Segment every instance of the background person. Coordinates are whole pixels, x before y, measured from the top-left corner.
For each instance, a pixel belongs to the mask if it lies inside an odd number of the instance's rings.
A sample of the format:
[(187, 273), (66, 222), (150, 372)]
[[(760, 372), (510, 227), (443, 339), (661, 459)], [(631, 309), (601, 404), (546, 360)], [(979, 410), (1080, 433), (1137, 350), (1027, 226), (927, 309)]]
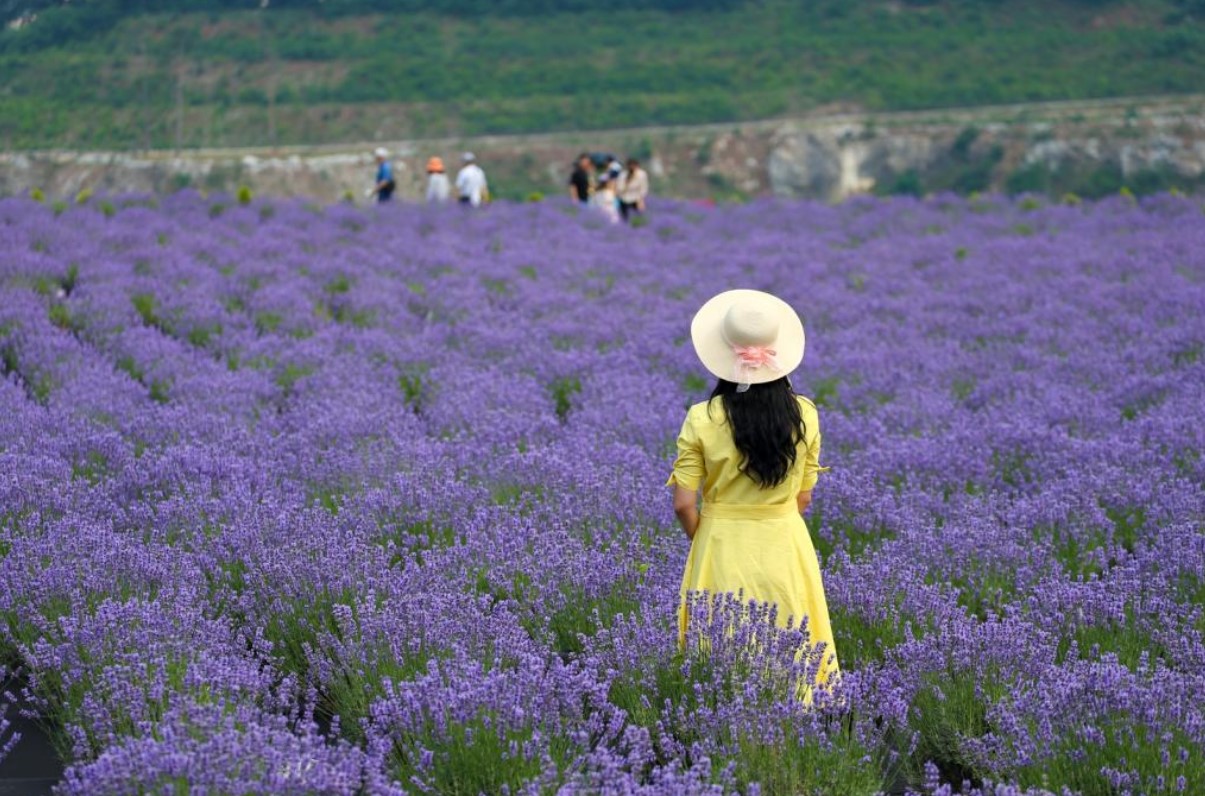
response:
[(378, 203), (385, 203), (391, 201), (396, 185), (392, 166), (388, 159), (390, 153), (384, 147), (378, 147), (374, 152), (374, 157), (377, 164), (377, 171), (374, 185), (367, 194), (368, 198), (376, 197)]
[(636, 158), (629, 158), (627, 165), (627, 169), (619, 180), (617, 191), (619, 200), (619, 209), (623, 220), (627, 221), (632, 213), (643, 214), (649, 189), (649, 184), (647, 172), (641, 168)]
[[(685, 643), (692, 594), (742, 593), (742, 599), (775, 604), (779, 626), (808, 624), (811, 644), (825, 644), (816, 683), (823, 683), (839, 669), (817, 555), (801, 514), (808, 508), (818, 476), (821, 439), (817, 410), (811, 401), (795, 394), (787, 377), (802, 361), (805, 338), (801, 319), (788, 304), (775, 296), (755, 290), (731, 290), (714, 297), (698, 311), (691, 324), (691, 339), (701, 363), (719, 380), (709, 400), (690, 406), (677, 441), (678, 456), (667, 484), (674, 486), (673, 508), (691, 544), (681, 585), (680, 643)], [(696, 508), (699, 490), (702, 494), (702, 512)]]
[(569, 181), (571, 199), (582, 205), (588, 205), (592, 191), (591, 176), (594, 167), (589, 154), (584, 152), (578, 158)]
[(600, 175), (597, 187), (593, 195), (595, 206), (603, 212), (611, 223), (619, 223), (620, 218), (616, 190), (618, 175), (618, 168), (609, 168)]
[(460, 203), (477, 207), (488, 200), (488, 185), (484, 171), (476, 162), (476, 156), (471, 152), (465, 152), (462, 156), (463, 166), (458, 173), (455, 183)]
[(426, 202), (434, 204), (446, 203), (450, 196), (451, 188), (449, 180), (446, 174), (442, 159), (438, 156), (429, 158), (427, 165), (428, 182), (426, 193)]

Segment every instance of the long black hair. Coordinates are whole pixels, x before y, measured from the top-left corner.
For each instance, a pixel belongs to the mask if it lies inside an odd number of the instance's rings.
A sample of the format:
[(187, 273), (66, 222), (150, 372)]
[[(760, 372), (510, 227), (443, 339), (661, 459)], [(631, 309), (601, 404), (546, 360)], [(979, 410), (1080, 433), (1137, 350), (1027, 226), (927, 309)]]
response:
[(735, 382), (719, 379), (710, 400), (720, 399), (732, 430), (735, 445), (742, 458), (739, 468), (763, 489), (778, 486), (784, 481), (796, 462), (798, 445), (805, 439), (805, 427), (799, 402), (787, 377), (770, 382), (751, 385), (746, 392), (738, 392)]

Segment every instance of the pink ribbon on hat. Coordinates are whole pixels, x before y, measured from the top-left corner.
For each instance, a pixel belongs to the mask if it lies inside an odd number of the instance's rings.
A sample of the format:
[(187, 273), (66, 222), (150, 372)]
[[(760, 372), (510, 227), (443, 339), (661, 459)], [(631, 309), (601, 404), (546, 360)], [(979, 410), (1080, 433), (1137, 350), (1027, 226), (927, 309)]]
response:
[(781, 372), (781, 367), (776, 358), (777, 351), (766, 346), (745, 346), (733, 345), (732, 349), (737, 358), (735, 366), (735, 381), (738, 385), (738, 392), (744, 392), (749, 389), (752, 374), (764, 366), (776, 372)]

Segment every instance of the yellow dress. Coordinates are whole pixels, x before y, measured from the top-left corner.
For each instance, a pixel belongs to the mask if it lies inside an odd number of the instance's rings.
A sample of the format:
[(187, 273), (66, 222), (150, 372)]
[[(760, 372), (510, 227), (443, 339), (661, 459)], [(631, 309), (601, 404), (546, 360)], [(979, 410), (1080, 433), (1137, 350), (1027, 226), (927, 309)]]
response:
[(691, 406), (677, 441), (677, 458), (667, 485), (677, 484), (692, 491), (702, 487), (703, 498), (700, 524), (692, 542), (681, 587), (680, 632), (685, 638), (687, 619), (687, 593), (707, 590), (711, 594), (743, 592), (743, 599), (776, 604), (778, 624), (785, 627), (790, 619), (797, 628), (806, 616), (811, 644), (825, 642), (825, 661), (818, 678), (821, 683), (837, 670), (836, 654), (817, 556), (806, 526), (797, 509), (796, 494), (813, 489), (823, 468), (819, 466), (821, 439), (817, 410), (810, 400), (799, 397), (805, 431), (793, 469), (781, 485), (765, 490), (738, 469), (741, 461), (720, 399)]

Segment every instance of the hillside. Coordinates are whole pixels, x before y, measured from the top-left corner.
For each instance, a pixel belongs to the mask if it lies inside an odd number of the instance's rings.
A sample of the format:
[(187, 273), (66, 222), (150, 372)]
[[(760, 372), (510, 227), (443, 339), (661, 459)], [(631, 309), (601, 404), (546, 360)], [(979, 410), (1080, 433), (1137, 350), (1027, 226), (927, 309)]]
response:
[(259, 2), (78, 0), (68, 5), (28, 10), (45, 2), (5, 0), (6, 28), (0, 35), (0, 143), (6, 149), (110, 149), (315, 144), (343, 141), (726, 122), (793, 115), (819, 108), (891, 110), (1191, 92), (1199, 90), (1205, 75), (1205, 13), (1199, 0), (1142, 0), (1102, 3), (1085, 0), (944, 0), (912, 3), (821, 0), (598, 2), (365, 0), (274, 2), (258, 11)]
[(375, 171), (371, 151), (379, 142), (391, 150), (401, 200), (421, 200), (425, 192), (425, 162), (434, 154), (454, 163), (459, 152), (471, 149), (486, 168), (494, 198), (523, 201), (546, 195), (563, 196), (570, 163), (583, 148), (639, 156), (649, 169), (656, 198), (672, 197), (730, 202), (771, 195), (839, 201), (858, 194), (1041, 193), (1070, 202), (1127, 191), (1137, 196), (1165, 191), (1199, 192), (1205, 189), (1205, 94), (1134, 100), (1096, 100), (902, 112), (810, 113), (788, 120), (571, 132), (358, 142), (316, 146), (194, 149), (190, 150), (0, 152), (0, 195), (43, 195), (58, 206), (96, 194), (167, 193), (190, 188), (217, 195), (251, 191), (254, 196), (302, 196), (326, 203), (359, 196)]

